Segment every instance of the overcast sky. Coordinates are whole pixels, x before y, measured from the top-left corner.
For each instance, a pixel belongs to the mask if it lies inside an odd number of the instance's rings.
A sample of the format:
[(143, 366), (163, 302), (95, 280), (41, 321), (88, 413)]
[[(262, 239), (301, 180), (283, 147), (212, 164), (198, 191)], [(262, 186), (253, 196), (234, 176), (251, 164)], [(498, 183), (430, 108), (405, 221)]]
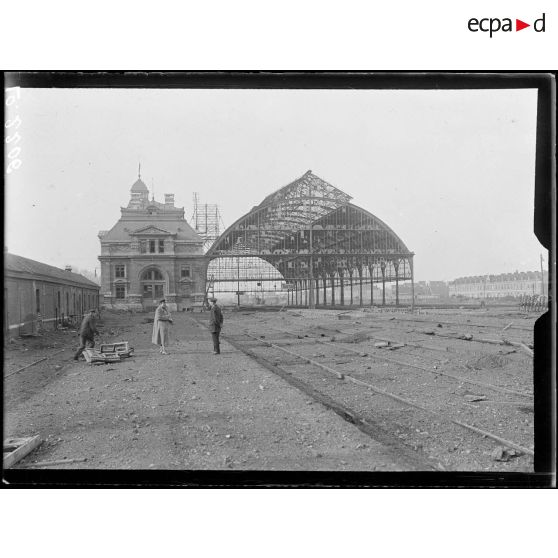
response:
[(110, 229), (120, 217), (120, 207), (127, 205), (140, 161), (143, 181), (151, 188), (153, 181), (156, 199), (162, 201), (164, 193), (175, 193), (175, 205), (185, 207), (187, 219), (192, 216), (192, 192), (198, 192), (202, 202), (219, 204), (225, 225), (230, 225), (270, 193), (312, 170), (315, 174), (354, 197), (352, 201), (386, 222), (415, 254), (416, 280), (450, 280), (460, 276), (540, 269), (539, 253), (546, 255), (533, 233), (535, 147), (537, 90), (405, 91), (177, 90), (23, 89), (15, 112), (20, 118), (21, 168), (7, 176), (5, 246), (13, 253), (61, 267), (67, 264), (92, 270), (99, 265), (100, 244), (97, 231)]

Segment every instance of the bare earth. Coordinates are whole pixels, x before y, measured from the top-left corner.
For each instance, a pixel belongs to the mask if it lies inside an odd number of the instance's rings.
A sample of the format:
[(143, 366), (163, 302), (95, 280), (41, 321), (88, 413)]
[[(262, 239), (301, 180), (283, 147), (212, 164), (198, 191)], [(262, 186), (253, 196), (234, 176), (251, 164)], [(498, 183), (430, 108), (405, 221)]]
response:
[[(445, 420), (449, 417), (481, 428), (528, 449), (533, 449), (532, 358), (517, 346), (480, 343), (477, 338), (532, 343), (532, 328), (536, 317), (507, 311), (424, 311), (420, 314), (354, 311), (226, 312), (222, 354), (213, 356), (211, 338), (204, 325), (206, 314), (175, 314), (170, 355), (160, 355), (150, 342), (152, 325), (146, 322), (149, 314), (103, 313), (101, 340), (108, 342), (128, 340), (135, 349), (135, 356), (119, 363), (95, 366), (70, 360), (78, 342), (74, 331), (51, 332), (36, 338), (17, 339), (5, 349), (4, 415), (6, 437), (42, 436), (41, 446), (13, 467), (28, 468), (37, 462), (67, 459), (86, 460), (49, 468), (117, 469), (349, 471), (532, 471), (532, 456), (519, 451), (503, 454), (501, 444)], [(439, 413), (438, 418), (336, 377), (293, 356), (264, 345), (266, 340)], [(368, 435), (311, 396), (313, 391), (366, 418)], [(275, 366), (309, 388), (303, 392), (272, 371)], [(385, 338), (405, 346), (391, 350), (374, 345)], [(270, 364), (267, 368), (235, 347), (245, 348)], [(468, 380), (504, 388), (505, 393), (471, 384)], [(10, 373), (45, 356), (50, 358), (15, 374)], [(470, 332), (476, 341), (453, 338)], [(409, 367), (405, 363), (417, 364), (427, 370)], [(457, 376), (461, 381), (436, 372)]]

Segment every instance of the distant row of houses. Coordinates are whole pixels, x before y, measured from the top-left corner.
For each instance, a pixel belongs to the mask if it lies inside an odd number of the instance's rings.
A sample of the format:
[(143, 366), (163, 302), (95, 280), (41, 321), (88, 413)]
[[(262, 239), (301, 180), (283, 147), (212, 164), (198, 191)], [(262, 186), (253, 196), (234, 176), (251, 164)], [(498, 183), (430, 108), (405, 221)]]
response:
[[(420, 281), (414, 284), (415, 302), (429, 302), (471, 299), (497, 299), (510, 298), (519, 299), (526, 296), (538, 296), (547, 295), (547, 288), (548, 276), (546, 271), (543, 276), (539, 270), (531, 272), (520, 272), (492, 275), (462, 277), (449, 282), (443, 281)], [(399, 298), (402, 303), (410, 302), (412, 290), (409, 283), (399, 285)], [(395, 297), (395, 285), (390, 285), (386, 291), (386, 299), (391, 302)]]
[(548, 276), (547, 272), (541, 273), (540, 271), (524, 272), (510, 273), (493, 275), (462, 277), (455, 280), (449, 283), (449, 297), (461, 297), (477, 299), (512, 297), (517, 298), (526, 295), (548, 295), (547, 290)]

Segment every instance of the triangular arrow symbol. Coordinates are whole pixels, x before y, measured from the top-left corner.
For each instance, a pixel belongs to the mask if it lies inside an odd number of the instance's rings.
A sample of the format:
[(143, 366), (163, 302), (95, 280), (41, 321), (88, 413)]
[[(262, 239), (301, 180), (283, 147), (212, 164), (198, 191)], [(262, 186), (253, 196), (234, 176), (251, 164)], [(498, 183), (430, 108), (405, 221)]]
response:
[(516, 19), (516, 31), (519, 31), (526, 28), (530, 26), (531, 25), (522, 21), (523, 20)]

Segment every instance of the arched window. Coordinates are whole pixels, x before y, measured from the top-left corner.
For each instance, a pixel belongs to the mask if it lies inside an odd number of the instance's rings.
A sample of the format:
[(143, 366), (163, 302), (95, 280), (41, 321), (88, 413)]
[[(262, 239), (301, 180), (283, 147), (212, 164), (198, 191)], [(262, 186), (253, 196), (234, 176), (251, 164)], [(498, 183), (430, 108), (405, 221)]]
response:
[(144, 281), (151, 281), (149, 280), (158, 281), (162, 281), (163, 277), (160, 271), (156, 269), (150, 269), (146, 271), (142, 274), (141, 280)]
[(165, 283), (163, 275), (160, 270), (153, 268), (149, 268), (141, 274), (142, 295), (146, 302), (150, 300), (154, 302), (164, 297)]

